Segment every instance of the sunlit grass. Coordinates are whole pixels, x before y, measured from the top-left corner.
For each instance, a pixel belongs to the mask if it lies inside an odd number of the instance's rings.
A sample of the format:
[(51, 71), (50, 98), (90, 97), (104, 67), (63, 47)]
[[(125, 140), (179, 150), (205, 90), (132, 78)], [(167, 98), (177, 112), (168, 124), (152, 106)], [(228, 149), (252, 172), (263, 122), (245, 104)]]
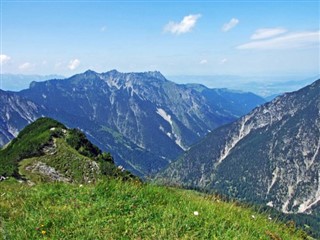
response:
[(304, 233), (300, 232), (269, 219), (267, 215), (258, 214), (249, 208), (245, 208), (233, 203), (227, 203), (216, 198), (201, 195), (192, 191), (142, 184), (136, 181), (125, 182), (118, 180), (106, 180), (92, 185), (74, 185), (61, 183), (41, 184), (32, 187), (10, 180), (0, 183), (0, 218), (1, 222), (0, 229), (1, 239), (142, 239), (303, 239)]

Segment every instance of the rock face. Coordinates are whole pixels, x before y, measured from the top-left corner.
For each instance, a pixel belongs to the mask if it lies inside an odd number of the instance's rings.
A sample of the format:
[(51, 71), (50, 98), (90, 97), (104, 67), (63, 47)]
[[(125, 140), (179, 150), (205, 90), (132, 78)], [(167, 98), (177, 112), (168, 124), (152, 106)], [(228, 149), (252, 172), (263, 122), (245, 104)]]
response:
[[(64, 80), (53, 80), (31, 84), (30, 88), (14, 94), (35, 104), (34, 111), (29, 114), (35, 119), (39, 114), (54, 118), (70, 127), (77, 127), (84, 131), (89, 138), (102, 149), (111, 152), (117, 164), (122, 165), (136, 174), (146, 176), (156, 172), (164, 167), (210, 131), (222, 125), (233, 121), (253, 108), (258, 105), (264, 103), (263, 99), (251, 93), (242, 93), (225, 90), (209, 89), (200, 85), (179, 85), (169, 81), (160, 72), (128, 73), (121, 73), (114, 70), (100, 74), (90, 70)], [(4, 131), (8, 131), (9, 126), (3, 126)], [(10, 124), (18, 130), (22, 127)], [(6, 124), (6, 118), (2, 121)], [(9, 136), (6, 140), (13, 138)]]
[(0, 90), (0, 106), (1, 104), (0, 113), (0, 147), (8, 142), (13, 138), (16, 137), (19, 131), (28, 124), (34, 121), (41, 116), (40, 112), (44, 110), (43, 108), (31, 101), (21, 97), (17, 93), (9, 92), (4, 91)]
[(296, 92), (286, 94), (277, 98), (271, 102), (257, 108), (233, 123), (216, 129), (203, 140), (195, 145), (178, 160), (170, 165), (165, 171), (160, 174), (160, 178), (170, 182), (181, 184), (185, 186), (194, 187), (212, 190), (240, 199), (268, 205), (287, 213), (297, 212), (302, 213), (312, 213), (319, 214), (320, 206), (320, 79), (312, 84)]

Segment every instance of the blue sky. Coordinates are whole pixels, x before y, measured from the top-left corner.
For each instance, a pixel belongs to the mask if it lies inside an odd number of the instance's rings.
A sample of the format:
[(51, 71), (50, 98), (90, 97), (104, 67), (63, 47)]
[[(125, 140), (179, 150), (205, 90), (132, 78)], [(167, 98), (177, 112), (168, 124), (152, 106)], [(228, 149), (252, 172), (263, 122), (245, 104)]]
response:
[(67, 76), (90, 69), (100, 72), (116, 69), (123, 72), (158, 70), (165, 75), (215, 75), (219, 74), (248, 76), (293, 75), (310, 76), (319, 74), (319, 17), (319, 1), (71, 1), (27, 1), (1, 0), (1, 73), (40, 74), (61, 74)]

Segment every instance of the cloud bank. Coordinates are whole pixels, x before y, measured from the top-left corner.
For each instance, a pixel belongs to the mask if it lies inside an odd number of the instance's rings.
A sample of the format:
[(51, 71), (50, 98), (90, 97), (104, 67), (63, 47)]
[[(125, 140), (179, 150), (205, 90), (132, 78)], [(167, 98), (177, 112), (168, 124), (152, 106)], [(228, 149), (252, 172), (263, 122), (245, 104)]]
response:
[(264, 28), (260, 29), (257, 29), (253, 35), (251, 37), (252, 40), (255, 40), (269, 38), (274, 37), (283, 33), (287, 32), (287, 29), (281, 28)]
[(303, 48), (313, 46), (316, 44), (319, 44), (320, 40), (320, 31), (308, 31), (304, 32), (299, 32), (289, 33), (283, 36), (280, 36), (268, 39), (264, 39), (257, 41), (253, 41), (237, 46), (237, 49), (288, 49)]

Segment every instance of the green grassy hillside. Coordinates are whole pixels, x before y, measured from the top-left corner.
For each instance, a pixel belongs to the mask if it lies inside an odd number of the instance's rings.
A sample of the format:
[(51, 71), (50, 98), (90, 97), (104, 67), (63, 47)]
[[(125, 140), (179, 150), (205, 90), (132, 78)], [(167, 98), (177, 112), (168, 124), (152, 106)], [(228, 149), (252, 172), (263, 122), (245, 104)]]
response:
[(7, 239), (155, 239), (271, 239), (275, 240), (282, 239), (307, 239), (304, 233), (295, 229), (292, 225), (285, 225), (267, 217), (269, 215), (259, 214), (249, 208), (242, 207), (235, 203), (227, 203), (215, 197), (198, 193), (193, 191), (142, 184), (136, 180), (127, 181), (112, 179), (101, 181), (97, 183), (84, 185), (63, 183), (42, 183), (32, 186), (9, 179), (0, 183), (0, 239)]
[(37, 156), (41, 155), (40, 149), (50, 140), (52, 134), (50, 131), (51, 128), (66, 129), (66, 127), (60, 123), (54, 120), (46, 118), (42, 118), (31, 124), (26, 127), (18, 134), (17, 138), (13, 139), (5, 148), (0, 151), (0, 175), (11, 176), (18, 176), (18, 162), (27, 157), (33, 156)]
[(4, 149), (0, 150), (0, 176), (11, 176), (22, 179), (27, 180), (32, 183), (54, 181), (75, 182), (81, 183), (90, 182), (94, 182), (102, 176), (108, 176), (129, 178), (133, 177), (130, 173), (116, 167), (110, 154), (104, 153), (89, 141), (83, 133), (76, 129), (68, 129), (62, 124), (50, 118), (41, 118), (24, 128), (16, 138), (11, 141)]

